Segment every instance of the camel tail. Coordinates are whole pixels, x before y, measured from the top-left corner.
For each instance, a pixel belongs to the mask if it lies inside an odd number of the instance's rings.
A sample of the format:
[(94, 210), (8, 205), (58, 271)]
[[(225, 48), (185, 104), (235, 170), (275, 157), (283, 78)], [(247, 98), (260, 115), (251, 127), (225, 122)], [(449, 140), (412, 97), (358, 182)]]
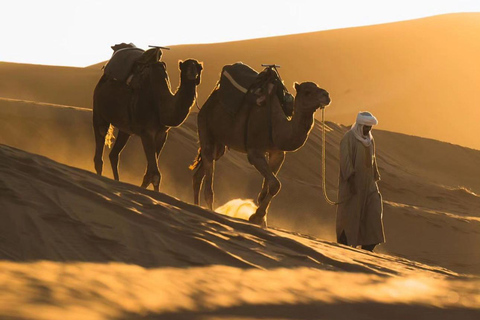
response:
[(114, 126), (110, 124), (109, 128), (105, 137), (105, 145), (109, 147), (110, 149), (113, 144), (113, 140), (115, 140), (114, 131)]
[(201, 148), (199, 148), (198, 153), (192, 165), (189, 166), (190, 171), (191, 170), (195, 170), (198, 166), (199, 167), (202, 161), (201, 152)]

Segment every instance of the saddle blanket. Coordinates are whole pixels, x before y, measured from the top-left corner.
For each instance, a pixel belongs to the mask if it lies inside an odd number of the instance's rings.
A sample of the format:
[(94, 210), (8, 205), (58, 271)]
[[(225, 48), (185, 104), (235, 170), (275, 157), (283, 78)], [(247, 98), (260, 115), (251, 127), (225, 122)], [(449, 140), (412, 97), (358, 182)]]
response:
[(238, 62), (231, 65), (224, 66), (220, 78), (220, 84), (218, 89), (219, 93), (220, 101), (225, 108), (227, 112), (233, 116), (236, 114), (241, 105), (248, 90), (257, 78), (258, 72), (253, 69), (249, 66), (241, 62)]
[(111, 58), (106, 65), (104, 70), (104, 74), (111, 78), (115, 79), (122, 82), (126, 82), (130, 74), (131, 74), (134, 63), (146, 52), (142, 49), (134, 47), (136, 48), (126, 48), (115, 51)]

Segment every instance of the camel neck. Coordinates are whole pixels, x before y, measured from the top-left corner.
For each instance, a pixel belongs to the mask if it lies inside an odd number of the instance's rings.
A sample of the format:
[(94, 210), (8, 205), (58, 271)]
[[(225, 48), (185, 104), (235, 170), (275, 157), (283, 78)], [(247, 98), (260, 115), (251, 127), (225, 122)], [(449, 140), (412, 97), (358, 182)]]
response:
[(158, 111), (159, 122), (165, 126), (174, 127), (180, 125), (187, 117), (191, 107), (192, 106), (196, 91), (195, 81), (190, 81), (186, 80), (181, 76), (180, 84), (175, 93), (171, 92), (171, 86), (168, 77), (160, 74), (152, 74), (152, 80), (153, 86), (152, 86), (154, 102)]
[(295, 104), (294, 113), (291, 120), (287, 120), (280, 105), (277, 106), (272, 109), (272, 136), (274, 145), (284, 151), (295, 151), (304, 145), (312, 128), (314, 120), (313, 116), (314, 112), (301, 110), (296, 101)]
[(299, 111), (297, 107), (292, 117), (293, 132), (290, 149), (295, 150), (303, 146), (305, 143), (312, 128), (314, 120), (314, 115), (313, 117), (314, 112), (310, 111), (300, 110)]
[(187, 81), (182, 79), (178, 88), (173, 98), (173, 110), (172, 117), (169, 126), (179, 126), (184, 122), (188, 115), (193, 104), (196, 94), (196, 86), (195, 81)]

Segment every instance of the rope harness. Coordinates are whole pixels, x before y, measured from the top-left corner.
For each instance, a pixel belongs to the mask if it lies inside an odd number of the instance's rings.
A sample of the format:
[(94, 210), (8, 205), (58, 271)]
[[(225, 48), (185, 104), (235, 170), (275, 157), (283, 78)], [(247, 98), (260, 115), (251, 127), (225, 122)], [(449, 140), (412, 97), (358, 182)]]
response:
[(331, 205), (337, 205), (342, 203), (345, 201), (339, 202), (335, 202), (329, 199), (326, 189), (326, 131), (325, 126), (326, 128), (325, 121), (325, 108), (322, 108), (322, 184), (323, 194), (327, 203)]
[(200, 106), (199, 108), (198, 99), (198, 93), (195, 89), (195, 92), (194, 101), (198, 110), (201, 110)]

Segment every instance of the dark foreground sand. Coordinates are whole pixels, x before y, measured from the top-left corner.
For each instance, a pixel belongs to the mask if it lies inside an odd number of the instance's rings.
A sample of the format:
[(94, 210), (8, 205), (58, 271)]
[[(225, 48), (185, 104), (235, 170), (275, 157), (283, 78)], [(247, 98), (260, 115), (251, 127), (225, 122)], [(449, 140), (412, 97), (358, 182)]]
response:
[[(462, 273), (480, 274), (480, 172), (480, 151), (474, 150), (432, 140), (383, 131), (375, 129), (378, 161), (382, 178), (379, 185), (384, 199), (384, 214), (387, 243), (378, 248), (379, 252), (392, 254), (425, 263), (437, 265)], [(93, 159), (94, 142), (91, 124), (91, 111), (86, 109), (8, 100), (0, 100), (0, 142), (9, 145), (46, 156), (60, 162), (93, 172)], [(305, 146), (297, 152), (288, 155), (279, 177), (282, 183), (282, 189), (272, 203), (268, 219), (271, 226), (306, 234), (335, 242), (335, 207), (329, 206), (323, 198), (321, 187), (321, 128), (317, 123)], [(160, 167), (163, 177), (161, 191), (188, 203), (193, 201), (191, 182), (192, 173), (188, 168), (197, 153), (196, 121), (194, 113), (180, 128), (172, 130), (160, 160)], [(215, 176), (216, 208), (234, 199), (254, 199), (261, 187), (261, 176), (246, 160), (246, 156), (235, 152), (229, 152), (218, 162)], [(120, 179), (140, 186), (145, 168), (145, 158), (139, 138), (133, 137), (122, 154), (120, 164)], [(338, 145), (341, 137), (347, 128), (330, 122), (327, 137), (327, 187), (331, 198), (335, 199), (338, 177)], [(108, 178), (112, 176), (106, 147), (104, 172)]]
[(190, 205), (169, 196), (100, 177), (88, 172), (60, 164), (43, 157), (2, 145), (0, 149), (0, 180), (1, 234), (0, 251), (4, 260), (1, 264), (0, 318), (5, 319), (356, 319), (401, 319), (410, 318), (433, 319), (477, 319), (480, 314), (480, 281), (477, 277), (462, 275), (439, 267), (429, 266), (394, 256), (368, 253), (329, 242), (276, 229), (264, 230), (253, 225)]

